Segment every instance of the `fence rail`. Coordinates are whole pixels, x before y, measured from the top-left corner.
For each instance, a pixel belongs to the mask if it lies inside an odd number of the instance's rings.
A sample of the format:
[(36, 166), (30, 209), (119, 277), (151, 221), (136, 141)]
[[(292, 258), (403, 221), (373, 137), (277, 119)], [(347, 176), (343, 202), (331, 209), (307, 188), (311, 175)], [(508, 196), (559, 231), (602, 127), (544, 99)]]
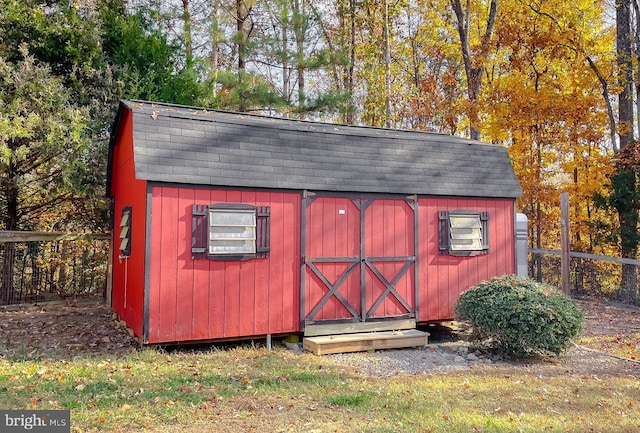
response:
[[(569, 282), (571, 293), (609, 299), (613, 299), (632, 304), (640, 305), (640, 294), (638, 288), (638, 279), (640, 267), (640, 260), (605, 256), (579, 252), (569, 251)], [(529, 276), (546, 283), (561, 287), (561, 250), (529, 249)]]
[(111, 240), (111, 234), (100, 234), (86, 233), (76, 234), (61, 232), (45, 232), (23, 231), (10, 231), (0, 230), (0, 243), (40, 241), (57, 241), (92, 240)]
[[(78, 297), (105, 296), (109, 281), (110, 234), (78, 234), (55, 232), (14, 232), (0, 231), (0, 305), (23, 303)], [(640, 294), (638, 288), (640, 260), (604, 256), (570, 251), (570, 287), (572, 293), (590, 295), (640, 305)], [(529, 276), (546, 283), (561, 287), (561, 250), (529, 249)]]
[(0, 231), (0, 305), (37, 302), (75, 297), (84, 297), (105, 296), (109, 278), (110, 234), (81, 234), (54, 232), (16, 232)]
[[(604, 261), (631, 265), (640, 266), (640, 260), (634, 259), (612, 257), (578, 252), (569, 251), (569, 255), (570, 257)], [(542, 254), (561, 255), (561, 250), (537, 249), (529, 249), (528, 252), (535, 254)]]

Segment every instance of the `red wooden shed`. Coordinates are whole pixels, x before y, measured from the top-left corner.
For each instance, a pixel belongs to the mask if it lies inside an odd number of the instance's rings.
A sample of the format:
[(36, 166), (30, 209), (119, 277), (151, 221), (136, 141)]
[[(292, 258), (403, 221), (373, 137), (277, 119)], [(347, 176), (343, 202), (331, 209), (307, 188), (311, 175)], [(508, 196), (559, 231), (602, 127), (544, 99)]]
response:
[(505, 148), (446, 135), (288, 120), (146, 102), (122, 101), (113, 127), (109, 151), (108, 191), (114, 202), (114, 245), (112, 307), (144, 344), (191, 342), (310, 332), (320, 326), (351, 327), (402, 319), (420, 323), (452, 319), (454, 304), (461, 292), (479, 281), (515, 271), (515, 198), (522, 193)]

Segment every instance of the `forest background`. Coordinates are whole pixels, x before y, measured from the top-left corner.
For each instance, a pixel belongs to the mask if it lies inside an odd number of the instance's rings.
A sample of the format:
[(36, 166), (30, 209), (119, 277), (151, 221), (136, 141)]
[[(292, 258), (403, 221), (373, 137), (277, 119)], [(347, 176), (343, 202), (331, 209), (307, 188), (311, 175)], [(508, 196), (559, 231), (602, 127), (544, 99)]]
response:
[[(640, 207), (639, 156), (636, 144), (640, 77), (640, 9), (637, 0), (505, 0), (64, 0), (0, 0), (0, 229), (11, 230), (102, 232), (110, 230), (110, 203), (105, 194), (109, 130), (120, 98), (147, 100), (300, 119), (428, 131), (464, 136), (507, 147), (525, 196), (517, 200), (518, 211), (528, 215), (530, 248), (556, 248), (559, 243), (559, 193), (569, 192), (571, 199), (571, 250), (637, 259), (639, 242), (638, 213)], [(638, 300), (635, 267), (626, 265), (627, 298)]]

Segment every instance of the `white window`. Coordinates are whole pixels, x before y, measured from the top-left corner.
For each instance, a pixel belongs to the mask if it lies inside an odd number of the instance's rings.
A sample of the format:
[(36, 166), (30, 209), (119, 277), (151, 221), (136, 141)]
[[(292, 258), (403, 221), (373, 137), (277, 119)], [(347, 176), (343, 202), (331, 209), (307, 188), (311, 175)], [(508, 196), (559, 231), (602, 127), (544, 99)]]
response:
[(192, 258), (197, 259), (207, 258), (217, 260), (242, 260), (254, 258), (268, 258), (270, 250), (270, 207), (235, 203), (219, 203), (208, 205), (194, 204), (192, 210)]
[(479, 215), (449, 215), (450, 244), (451, 251), (480, 251), (483, 249), (482, 238), (482, 227)]
[(439, 212), (439, 248), (441, 254), (445, 254), (463, 256), (471, 256), (481, 254), (487, 254), (489, 251), (488, 228), (488, 222), (489, 216), (487, 212), (479, 212), (463, 210)]
[(239, 209), (217, 208), (209, 208), (209, 230), (208, 251), (209, 255), (235, 255), (256, 254), (256, 214), (255, 209)]

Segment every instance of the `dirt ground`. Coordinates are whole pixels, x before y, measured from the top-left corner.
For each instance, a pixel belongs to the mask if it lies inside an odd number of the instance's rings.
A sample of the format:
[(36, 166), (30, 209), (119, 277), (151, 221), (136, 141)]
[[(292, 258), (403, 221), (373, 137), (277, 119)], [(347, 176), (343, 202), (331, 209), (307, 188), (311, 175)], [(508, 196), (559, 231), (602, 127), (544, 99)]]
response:
[[(69, 360), (77, 356), (98, 355), (115, 358), (139, 349), (139, 344), (129, 333), (110, 308), (99, 300), (6, 307), (0, 309), (0, 358)], [(601, 338), (604, 344), (591, 344), (592, 349), (574, 347), (565, 355), (557, 359), (524, 363), (529, 368), (551, 368), (569, 373), (628, 375), (640, 376), (640, 363), (631, 355), (628, 360), (606, 355), (607, 345), (620, 341), (635, 350), (640, 350), (640, 308), (590, 299), (578, 299), (577, 303), (583, 312), (585, 320), (583, 337), (593, 337), (597, 340)], [(511, 366), (523, 365), (512, 361)]]
[(584, 335), (617, 335), (615, 334), (627, 335), (640, 332), (640, 307), (618, 303), (588, 298), (580, 298), (575, 300), (583, 313), (585, 321), (585, 326)]
[(69, 359), (79, 355), (101, 355), (117, 357), (137, 349), (139, 345), (122, 324), (112, 310), (99, 299), (67, 303), (55, 302), (32, 305), (11, 306), (0, 309), (0, 358), (31, 359), (50, 359), (54, 360)]

